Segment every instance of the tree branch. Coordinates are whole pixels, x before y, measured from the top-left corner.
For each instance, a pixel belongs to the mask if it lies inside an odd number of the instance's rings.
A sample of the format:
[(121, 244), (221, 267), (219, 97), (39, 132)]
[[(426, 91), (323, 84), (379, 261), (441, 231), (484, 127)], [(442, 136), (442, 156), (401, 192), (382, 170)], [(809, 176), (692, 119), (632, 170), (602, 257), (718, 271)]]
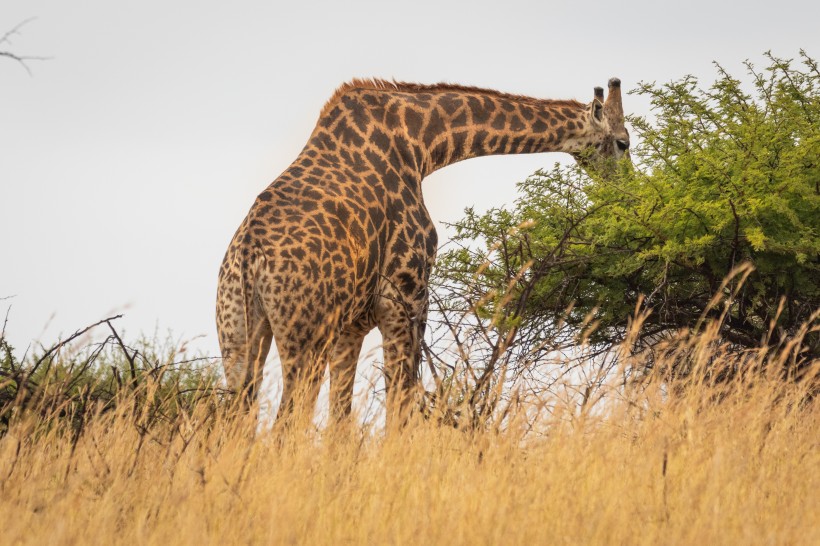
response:
[[(0, 57), (5, 57), (18, 62), (27, 72), (30, 76), (34, 76), (26, 61), (37, 60), (49, 60), (51, 57), (20, 55), (7, 50), (0, 50)], [(34, 16), (23, 21), (4, 34), (0, 38), (0, 44), (5, 44), (12, 45), (11, 36), (20, 35), (20, 29), (30, 22), (36, 20)]]

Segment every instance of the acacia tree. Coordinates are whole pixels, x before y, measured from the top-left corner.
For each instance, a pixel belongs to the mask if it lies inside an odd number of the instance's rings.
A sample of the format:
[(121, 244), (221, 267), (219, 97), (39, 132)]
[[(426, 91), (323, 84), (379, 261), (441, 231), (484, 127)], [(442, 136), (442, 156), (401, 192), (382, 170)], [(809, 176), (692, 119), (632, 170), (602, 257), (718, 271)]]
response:
[[(540, 171), (519, 185), (520, 197), (510, 209), (493, 209), (482, 215), (470, 210), (455, 226), (454, 247), (440, 256), (434, 275), (437, 286), (432, 315), (440, 321), (432, 336), (444, 329), (452, 334), (454, 322), (470, 323), (473, 338), (461, 332), (459, 344), (485, 348), (472, 354), (470, 368), (479, 368), (476, 378), (508, 377), (516, 366), (528, 368), (555, 350), (576, 343), (582, 331), (602, 355), (623, 339), (635, 310), (649, 311), (636, 342), (647, 348), (674, 330), (696, 327), (706, 319), (721, 320), (721, 336), (738, 349), (781, 343), (807, 321), (817, 320), (820, 298), (820, 75), (817, 63), (801, 50), (799, 63), (767, 55), (770, 65), (761, 71), (746, 62), (749, 79), (745, 84), (717, 65), (718, 79), (706, 89), (692, 75), (668, 84), (643, 83), (632, 93), (651, 97), (654, 119), (630, 118), (638, 145), (632, 150), (632, 163), (624, 162), (607, 178), (591, 178), (575, 166)], [(802, 365), (820, 356), (820, 337), (816, 329), (806, 337)], [(744, 281), (721, 282), (736, 266), (749, 263), (754, 269)], [(729, 297), (728, 307), (714, 305), (714, 295)]]

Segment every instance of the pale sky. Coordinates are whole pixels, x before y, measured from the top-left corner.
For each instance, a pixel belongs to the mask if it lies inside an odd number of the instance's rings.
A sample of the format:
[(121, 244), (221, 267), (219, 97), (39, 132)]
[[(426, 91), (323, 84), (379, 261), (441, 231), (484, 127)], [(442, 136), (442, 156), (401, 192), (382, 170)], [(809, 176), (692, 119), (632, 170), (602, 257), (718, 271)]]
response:
[[(2, 314), (11, 305), (6, 337), (21, 351), (36, 339), (46, 343), (117, 311), (126, 314), (119, 324), (129, 339), (158, 329), (184, 339), (199, 336), (194, 346), (217, 356), (214, 309), (217, 272), (228, 243), (254, 199), (298, 155), (315, 123), (320, 109), (337, 85), (353, 77), (378, 77), (426, 83), (446, 81), (547, 98), (591, 99), (594, 86), (605, 86), (609, 76), (619, 76), (628, 91), (640, 80), (664, 82), (692, 73), (709, 83), (714, 78), (713, 59), (740, 76), (745, 58), (763, 64), (761, 53), (770, 49), (778, 56), (796, 57), (800, 48), (820, 57), (820, 2), (787, 0), (777, 2), (545, 1), (265, 2), (62, 0), (0, 0), (0, 34), (28, 17), (38, 17), (0, 49), (52, 59), (30, 62), (31, 78), (18, 64), (0, 57), (0, 293)], [(457, 220), (467, 205), (483, 209), (512, 202), (516, 183), (541, 167), (570, 159), (561, 153), (473, 159), (436, 172), (424, 183), (426, 204), (436, 222)], [(648, 104), (642, 98), (626, 96), (623, 105), (628, 113), (648, 114)]]

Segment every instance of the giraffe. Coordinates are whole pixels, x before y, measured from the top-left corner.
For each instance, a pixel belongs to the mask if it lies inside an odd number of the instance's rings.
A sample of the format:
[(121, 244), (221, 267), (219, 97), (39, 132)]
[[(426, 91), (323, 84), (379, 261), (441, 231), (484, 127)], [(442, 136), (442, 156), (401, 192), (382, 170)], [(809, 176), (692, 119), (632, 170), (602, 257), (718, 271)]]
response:
[(218, 335), (228, 385), (250, 405), (257, 397), (264, 361), (275, 338), (282, 368), (283, 386), (277, 421), (293, 415), (299, 391), (311, 416), (325, 368), (329, 365), (331, 417), (339, 421), (350, 414), (356, 365), (365, 335), (376, 326), (382, 332), (388, 416), (406, 414), (419, 379), (422, 340), (428, 308), (428, 280), (437, 250), (437, 233), (423, 200), (421, 183), (425, 176), (452, 163), (477, 156), (560, 151), (572, 154), (583, 168), (590, 170), (628, 153), (629, 136), (625, 127), (619, 79), (611, 78), (605, 102), (603, 89), (596, 86), (591, 104), (570, 100), (546, 100), (451, 84), (426, 85), (375, 80), (354, 80), (339, 87), (324, 107), (309, 140), (294, 162), (258, 196), (228, 247), (219, 272), (216, 313)]

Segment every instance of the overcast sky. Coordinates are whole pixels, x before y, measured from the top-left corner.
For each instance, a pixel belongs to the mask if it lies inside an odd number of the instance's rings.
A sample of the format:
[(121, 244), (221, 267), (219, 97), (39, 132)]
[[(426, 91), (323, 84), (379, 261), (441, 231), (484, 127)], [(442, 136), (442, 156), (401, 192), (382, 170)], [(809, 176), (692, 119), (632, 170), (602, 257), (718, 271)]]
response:
[[(214, 304), (218, 268), (228, 243), (256, 195), (290, 164), (307, 140), (323, 104), (340, 83), (353, 77), (379, 77), (427, 83), (446, 81), (547, 98), (591, 99), (593, 87), (619, 75), (628, 90), (640, 80), (664, 82), (692, 73), (709, 82), (714, 78), (713, 59), (740, 75), (744, 58), (759, 61), (766, 49), (785, 57), (796, 57), (800, 48), (820, 57), (820, 2), (782, 0), (778, 2), (548, 1), (448, 2), (444, 0), (306, 2), (236, 1), (0, 0), (0, 34), (31, 16), (37, 17), (0, 49), (52, 59), (29, 62), (33, 76), (11, 61), (0, 57), (0, 293), (2, 313), (11, 305), (6, 337), (21, 350), (34, 340), (51, 341), (117, 311), (128, 337), (170, 329), (178, 337), (199, 337), (195, 346), (216, 356)], [(433, 174), (425, 183), (426, 204), (436, 222), (457, 220), (465, 206), (485, 209), (513, 201), (515, 183), (539, 168), (569, 159), (559, 154), (472, 159)], [(623, 99), (626, 112), (648, 114), (648, 104), (636, 96)]]

